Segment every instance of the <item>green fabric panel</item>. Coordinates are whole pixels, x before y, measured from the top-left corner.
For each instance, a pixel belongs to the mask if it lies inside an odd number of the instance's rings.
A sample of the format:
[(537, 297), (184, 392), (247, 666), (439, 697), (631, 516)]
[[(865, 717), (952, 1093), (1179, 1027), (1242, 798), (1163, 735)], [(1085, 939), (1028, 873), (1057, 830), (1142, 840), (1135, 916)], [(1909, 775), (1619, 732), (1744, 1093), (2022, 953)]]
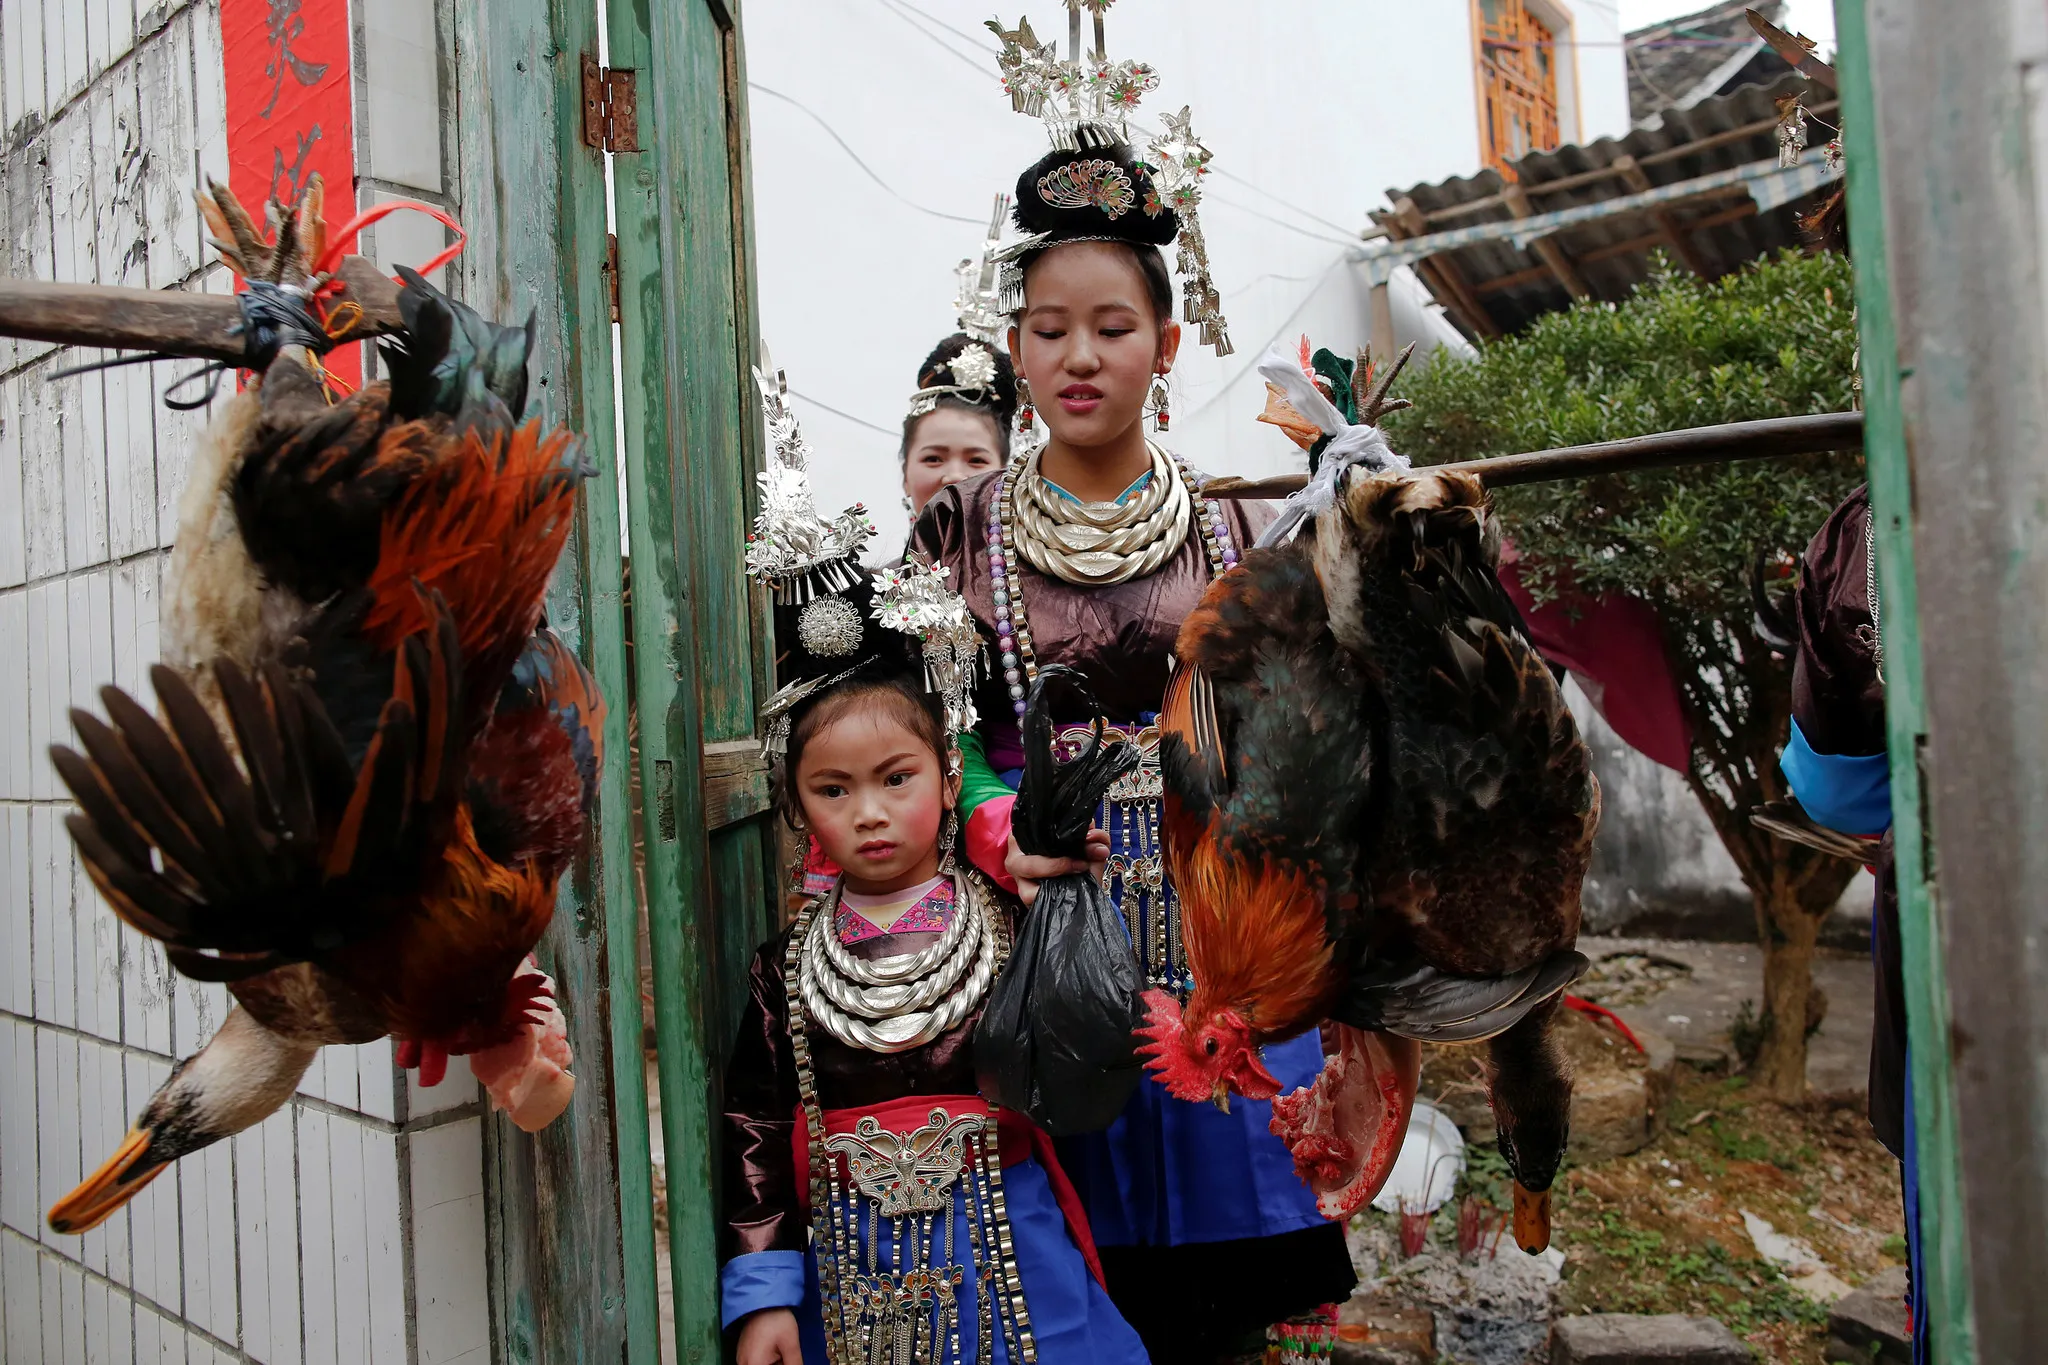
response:
[(977, 731), (960, 736), (959, 745), (963, 762), (963, 778), (958, 810), (962, 822), (970, 818), (979, 805), (992, 798), (1013, 795), (1013, 791), (994, 771), (987, 758), (983, 739)]

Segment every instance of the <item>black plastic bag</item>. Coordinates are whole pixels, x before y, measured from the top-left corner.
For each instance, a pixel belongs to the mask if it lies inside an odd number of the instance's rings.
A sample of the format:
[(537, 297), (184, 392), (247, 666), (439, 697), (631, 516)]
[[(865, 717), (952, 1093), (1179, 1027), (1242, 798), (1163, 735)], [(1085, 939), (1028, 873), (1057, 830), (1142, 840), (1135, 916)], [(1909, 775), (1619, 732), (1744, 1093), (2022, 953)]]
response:
[[(1021, 1111), (1055, 1136), (1099, 1130), (1117, 1118), (1142, 1075), (1132, 1032), (1142, 1020), (1142, 971), (1124, 924), (1106, 889), (1089, 874), (1070, 874), (1042, 882), (1033, 906), (1026, 911), (1008, 962), (992, 988), (973, 1040), (979, 1089), (994, 1103)], [(1129, 744), (1104, 745), (1096, 701), (1069, 668), (1046, 668), (1034, 680), (1023, 724), (1025, 765), (1011, 824), (1019, 848), (1028, 855), (1085, 858), (1087, 836), (1108, 786), (1137, 766), (1138, 754)], [(1056, 762), (1045, 692), (1049, 683), (1063, 679), (1080, 693), (1097, 731), (1088, 749), (1067, 763)]]

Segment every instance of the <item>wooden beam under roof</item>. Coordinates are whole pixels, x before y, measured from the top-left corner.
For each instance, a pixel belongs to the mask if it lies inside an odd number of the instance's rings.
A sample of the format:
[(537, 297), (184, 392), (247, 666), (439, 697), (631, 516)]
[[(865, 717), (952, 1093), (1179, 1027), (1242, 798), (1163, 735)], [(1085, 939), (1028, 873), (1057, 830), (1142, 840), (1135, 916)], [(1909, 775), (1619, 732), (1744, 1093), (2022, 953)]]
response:
[[(1589, 250), (1576, 257), (1581, 266), (1646, 250), (1659, 244), (1664, 239), (1661, 229)], [(1471, 286), (1474, 294), (1482, 297), (1536, 283), (1550, 277), (1549, 268), (1540, 264), (1523, 270), (1477, 282)], [(1678, 224), (1684, 232), (1699, 232), (1755, 215), (1757, 210), (1754, 200), (1744, 197), (1739, 203), (1701, 218)]]
[[(1675, 217), (1668, 209), (1655, 209), (1647, 215), (1663, 239), (1686, 268), (1702, 278), (1707, 278), (1711, 273), (1685, 230), (1679, 226)], [(1653, 183), (1632, 155), (1624, 153), (1612, 163), (1633, 193), (1653, 189)]]
[[(1553, 278), (1576, 299), (1592, 297), (1591, 291), (1561, 246), (1551, 237), (1538, 237), (1529, 244), (1529, 249), (1547, 269)], [(1504, 185), (1501, 198), (1514, 218), (1523, 219), (1533, 216), (1527, 193), (1519, 184)]]
[[(1502, 334), (1501, 328), (1486, 310), (1454, 261), (1447, 254), (1416, 261), (1415, 268), (1435, 297), (1467, 331), (1478, 337), (1496, 338)], [(1393, 239), (1400, 240), (1426, 232), (1424, 215), (1411, 198), (1403, 197), (1397, 200), (1393, 212), (1379, 220)]]

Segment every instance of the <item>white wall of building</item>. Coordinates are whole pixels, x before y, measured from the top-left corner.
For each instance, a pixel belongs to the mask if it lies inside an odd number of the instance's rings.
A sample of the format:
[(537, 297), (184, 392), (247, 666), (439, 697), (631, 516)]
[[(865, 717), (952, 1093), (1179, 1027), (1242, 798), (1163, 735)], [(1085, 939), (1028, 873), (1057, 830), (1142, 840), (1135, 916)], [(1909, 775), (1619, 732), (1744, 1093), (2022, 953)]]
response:
[[(896, 455), (905, 400), (924, 354), (953, 327), (953, 266), (979, 246), (993, 197), (1047, 148), (1038, 122), (1012, 113), (995, 72), (990, 0), (880, 0), (855, 6), (804, 0), (748, 0), (745, 12), (761, 333), (787, 372), (818, 461), (817, 496), (830, 507), (865, 500), (884, 529), (877, 543), (893, 552), (904, 530)], [(1270, 341), (1308, 335), (1344, 353), (1368, 337), (1367, 291), (1344, 254), (1388, 188), (1475, 171), (1480, 157), (1470, 10), (1463, 0), (1123, 0), (1107, 16), (1109, 53), (1151, 62), (1163, 78), (1133, 123), (1154, 130), (1161, 114), (1192, 104), (1197, 132), (1216, 155), (1201, 215), (1237, 354), (1222, 360), (1189, 343), (1174, 377), (1172, 444), (1210, 472), (1270, 472), (1301, 458), (1281, 436), (1253, 420), (1264, 400), (1253, 366)], [(1586, 49), (1580, 66), (1588, 116), (1617, 132), (1626, 126), (1619, 48)], [(1397, 329), (1405, 338), (1449, 332), (1422, 312), (1412, 279), (1396, 285)], [(1042, 39), (1065, 34), (1065, 6), (1056, 0), (1006, 0), (1005, 22), (1028, 12)], [(1570, 0), (1587, 32), (1617, 33), (1612, 0)]]
[[(110, 1153), (175, 1061), (199, 1049), (227, 1014), (227, 992), (175, 975), (155, 942), (120, 925), (79, 867), (62, 820), (72, 804), (45, 756), (49, 743), (73, 741), (67, 708), (93, 706), (103, 682), (148, 700), (178, 492), (206, 414), (166, 410), (156, 392), (190, 366), (120, 368), (51, 382), (51, 371), (87, 358), (72, 350), (0, 338), (0, 740), (0, 1363), (129, 1362), (423, 1365), (489, 1359), (480, 1094), (464, 1063), (434, 1090), (418, 1090), (394, 1064), (389, 1041), (323, 1052), (292, 1102), (257, 1128), (180, 1161), (99, 1229), (77, 1238), (48, 1231), (44, 1211)], [(227, 178), (220, 14), (214, 0), (7, 0), (0, 7), (0, 219), (6, 223), (8, 277), (227, 293), (232, 281), (207, 250), (191, 191), (204, 175)], [(429, 6), (370, 0), (357, 9), (358, 70), (383, 71), (435, 36)], [(357, 157), (388, 189), (431, 195), (441, 188), (438, 156), (385, 154), (405, 140), (364, 137)], [(383, 248), (398, 259), (421, 259), (389, 233)]]
[(1626, 80), (1626, 63), (1619, 0), (1574, 0), (1572, 32), (1575, 48), (1569, 64), (1573, 70), (1577, 106), (1575, 124), (1566, 124), (1560, 129), (1566, 141), (1585, 144), (1624, 136), (1631, 128)]

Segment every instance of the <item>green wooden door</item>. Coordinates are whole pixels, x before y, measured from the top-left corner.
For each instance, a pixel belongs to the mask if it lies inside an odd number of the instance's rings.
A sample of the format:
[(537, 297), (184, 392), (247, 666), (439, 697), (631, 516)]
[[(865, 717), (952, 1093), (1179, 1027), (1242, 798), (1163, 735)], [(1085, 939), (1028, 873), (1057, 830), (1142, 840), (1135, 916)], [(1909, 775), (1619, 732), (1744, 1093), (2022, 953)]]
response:
[(458, 291), (497, 318), (537, 314), (534, 404), (578, 429), (597, 468), (548, 599), (550, 623), (578, 646), (609, 700), (605, 762), (589, 854), (568, 882), (540, 956), (556, 981), (576, 1058), (577, 1094), (567, 1116), (539, 1135), (527, 1136), (496, 1115), (486, 1131), (486, 1185), (495, 1355), (504, 1362), (656, 1362), (658, 1351), (647, 1102), (641, 1063), (627, 730), (628, 700), (606, 256), (603, 153), (582, 142), (580, 56), (598, 51), (596, 0), (456, 0), (451, 14), (457, 113), (453, 148), (457, 208), (471, 242), (456, 268)]
[[(495, 1119), (487, 1133), (487, 1183), (496, 1356), (506, 1362), (657, 1361), (656, 1273), (632, 862), (635, 838), (645, 840), (680, 1360), (717, 1360), (715, 1226), (717, 1084), (735, 1026), (745, 960), (770, 927), (773, 852), (752, 720), (765, 657), (765, 613), (742, 571), (760, 437), (745, 359), (752, 353), (741, 63), (734, 13), (704, 0), (641, 0), (609, 6), (610, 67), (633, 73), (640, 149), (613, 153), (625, 410), (614, 413), (603, 152), (585, 143), (585, 63), (598, 55), (597, 0), (453, 0), (457, 209), (471, 235), (456, 287), (498, 317), (539, 314), (535, 401), (579, 428), (598, 467), (549, 601), (550, 621), (580, 648), (610, 700), (605, 768), (590, 853), (565, 895), (540, 955), (559, 983), (580, 1083), (569, 1117), (532, 1138)], [(642, 828), (635, 830), (628, 788), (628, 700), (641, 714)], [(635, 566), (630, 608), (621, 598), (621, 501)], [(623, 417), (624, 452), (614, 448), (615, 417)]]
[(628, 476), (628, 525), (634, 561), (635, 682), (641, 705), (650, 930), (679, 1361), (714, 1361), (718, 1355), (715, 1226), (719, 1078), (736, 1026), (745, 962), (770, 929), (774, 858), (754, 717), (763, 681), (765, 608), (744, 574), (743, 551), (754, 500), (760, 431), (748, 373), (754, 342), (749, 288), (744, 81), (736, 12), (714, 0), (615, 0), (608, 8), (611, 64), (637, 73), (640, 153), (618, 155), (614, 167)]

